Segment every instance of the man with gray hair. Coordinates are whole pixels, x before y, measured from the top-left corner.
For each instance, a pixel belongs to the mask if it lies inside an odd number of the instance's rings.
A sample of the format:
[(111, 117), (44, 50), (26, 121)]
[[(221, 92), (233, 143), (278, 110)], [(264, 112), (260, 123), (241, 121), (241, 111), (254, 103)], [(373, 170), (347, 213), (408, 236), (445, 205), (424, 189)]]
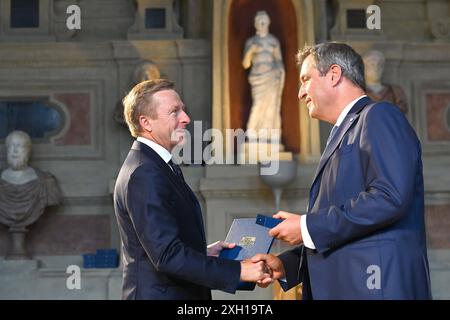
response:
[(255, 255), (253, 262), (265, 261), (273, 271), (273, 278), (260, 281), (260, 286), (266, 286), (275, 279), (284, 279), (279, 282), (285, 290), (303, 282), (303, 299), (430, 299), (431, 293), (424, 221), (424, 189), (420, 143), (413, 129), (399, 108), (387, 102), (374, 103), (365, 95), (364, 67), (362, 59), (350, 46), (340, 43), (323, 43), (310, 47), (305, 47), (298, 55), (298, 62), (301, 67), (299, 98), (305, 102), (311, 117), (328, 122), (334, 125), (318, 166), (310, 191), (307, 214), (301, 215), (279, 211), (274, 217), (285, 220), (270, 231), (270, 235), (298, 247), (277, 257), (273, 255)]

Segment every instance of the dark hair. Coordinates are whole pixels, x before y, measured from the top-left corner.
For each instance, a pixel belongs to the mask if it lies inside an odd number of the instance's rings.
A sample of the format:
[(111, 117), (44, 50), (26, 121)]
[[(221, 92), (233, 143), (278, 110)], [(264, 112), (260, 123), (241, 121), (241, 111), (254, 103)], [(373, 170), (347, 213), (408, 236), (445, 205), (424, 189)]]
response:
[(330, 70), (331, 66), (335, 64), (341, 66), (342, 74), (348, 79), (363, 90), (366, 90), (364, 75), (364, 64), (361, 57), (353, 48), (346, 44), (334, 42), (325, 42), (327, 43), (322, 43), (312, 46), (306, 46), (297, 53), (297, 62), (300, 67), (307, 56), (312, 55), (314, 58), (316, 67), (322, 77)]

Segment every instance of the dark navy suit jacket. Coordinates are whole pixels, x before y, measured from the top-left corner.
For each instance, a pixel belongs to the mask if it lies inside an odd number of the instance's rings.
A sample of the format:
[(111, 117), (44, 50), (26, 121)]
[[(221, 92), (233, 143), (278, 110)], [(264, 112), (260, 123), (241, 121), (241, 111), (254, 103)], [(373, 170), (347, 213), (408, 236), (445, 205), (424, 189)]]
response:
[(178, 178), (160, 156), (152, 149), (143, 143), (135, 141), (121, 169), (116, 182), (114, 197), (114, 205), (121, 238), (124, 262), (123, 299), (211, 299), (210, 289), (219, 289), (233, 294), (239, 282), (240, 274), (240, 262), (206, 256), (206, 243), (201, 211), (198, 201), (188, 185)]
[(320, 161), (310, 192), (309, 207), (306, 218), (307, 227), (316, 249), (314, 250), (300, 247), (281, 255), (287, 274), (287, 289), (303, 281), (303, 294), (306, 299), (430, 299), (431, 295), (424, 222), (424, 190), (420, 143), (412, 127), (399, 109), (388, 102), (375, 103), (366, 97), (360, 99), (352, 108), (325, 149)]

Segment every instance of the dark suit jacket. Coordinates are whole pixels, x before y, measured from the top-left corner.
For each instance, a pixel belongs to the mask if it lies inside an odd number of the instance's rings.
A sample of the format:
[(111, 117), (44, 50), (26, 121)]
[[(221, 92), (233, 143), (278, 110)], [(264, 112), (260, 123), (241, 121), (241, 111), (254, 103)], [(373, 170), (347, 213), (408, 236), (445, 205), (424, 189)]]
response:
[[(304, 279), (304, 297), (318, 299), (429, 299), (431, 294), (424, 223), (424, 191), (420, 143), (413, 129), (399, 109), (390, 103), (383, 102), (374, 104), (368, 97), (361, 99), (353, 106), (322, 155), (310, 192), (309, 207), (306, 218), (306, 225), (317, 250), (305, 248), (302, 255), (299, 247), (281, 256), (287, 272), (288, 289)], [(300, 259), (303, 263), (299, 271)]]
[(121, 169), (116, 182), (114, 197), (114, 203), (122, 244), (124, 264), (123, 299), (211, 299), (210, 289), (219, 289), (233, 294), (239, 282), (240, 274), (240, 262), (206, 256), (206, 242), (200, 206), (191, 189), (176, 176), (168, 165), (158, 154), (145, 144), (135, 141)]

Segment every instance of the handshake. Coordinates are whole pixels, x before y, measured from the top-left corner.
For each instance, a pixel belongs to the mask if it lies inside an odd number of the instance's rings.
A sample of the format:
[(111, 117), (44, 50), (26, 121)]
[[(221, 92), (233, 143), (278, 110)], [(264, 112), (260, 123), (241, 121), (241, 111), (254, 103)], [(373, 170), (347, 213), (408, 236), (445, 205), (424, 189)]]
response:
[(256, 282), (258, 286), (264, 288), (271, 284), (275, 280), (285, 277), (285, 272), (283, 264), (279, 258), (271, 254), (257, 254), (251, 258), (241, 261), (241, 271), (240, 280), (247, 282)]
[[(285, 277), (285, 270), (282, 262), (277, 256), (270, 254), (257, 254), (251, 258), (241, 261), (241, 267), (240, 280), (246, 282), (255, 282), (259, 286), (264, 288), (271, 284), (274, 281)], [(277, 239), (285, 242), (291, 245), (297, 245), (302, 243), (302, 238), (300, 224), (300, 215), (280, 211), (272, 217), (284, 220), (273, 228), (269, 230), (269, 235)], [(232, 249), (236, 244), (219, 241), (208, 246), (208, 256), (218, 256), (220, 252), (223, 248)]]
[[(241, 267), (240, 280), (244, 282), (256, 282), (259, 286), (264, 288), (271, 284), (275, 280), (282, 278), (285, 276), (284, 266), (279, 258), (271, 254), (257, 254), (251, 258), (241, 261)], [(208, 246), (208, 256), (217, 256), (223, 248), (232, 249), (237, 244), (218, 241)]]

